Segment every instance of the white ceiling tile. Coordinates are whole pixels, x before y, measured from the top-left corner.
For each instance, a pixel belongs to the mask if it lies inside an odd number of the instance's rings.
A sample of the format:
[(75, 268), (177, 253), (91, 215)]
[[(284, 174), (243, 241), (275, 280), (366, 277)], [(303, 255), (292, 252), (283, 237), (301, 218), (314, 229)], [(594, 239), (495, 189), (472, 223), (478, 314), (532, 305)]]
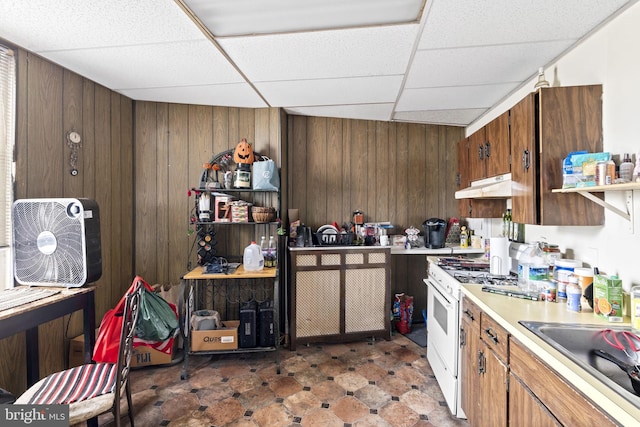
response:
[(185, 0), (185, 2), (215, 36), (241, 35), (275, 33), (349, 27), (407, 22), (418, 22), (424, 0), (395, 0), (391, 2), (387, 0), (304, 0), (266, 0), (254, 1), (222, 0)]
[(424, 123), (443, 124), (457, 126), (466, 126), (474, 121), (488, 110), (486, 109), (457, 109), (455, 110), (436, 110), (414, 111), (408, 111), (398, 112), (393, 115), (393, 119), (398, 121)]
[(507, 82), (521, 82), (535, 75), (539, 67), (545, 65), (554, 58), (558, 51), (562, 51), (570, 45), (572, 41), (562, 41), (514, 44), (451, 49), (423, 50), (416, 53), (405, 84), (405, 88), (433, 87), (467, 85), (477, 85)]
[(419, 49), (426, 49), (524, 42), (540, 40), (578, 39), (604, 19), (625, 4), (627, 0), (506, 0), (479, 1), (475, 0), (433, 0), (419, 44)]
[(81, 75), (89, 75), (97, 82), (113, 89), (142, 88), (149, 88), (167, 86), (186, 86), (208, 84), (220, 84), (244, 82), (242, 77), (213, 45), (207, 41), (190, 41), (183, 42), (159, 44), (147, 46), (133, 46), (117, 48), (105, 48), (55, 51), (47, 54), (48, 58), (58, 63), (74, 63), (72, 70)]
[(10, 40), (28, 49), (38, 52), (60, 49), (134, 45), (139, 44), (153, 44), (171, 41), (204, 39), (204, 35), (177, 5), (174, 1), (140, 0), (133, 1), (127, 0), (30, 0), (28, 1), (2, 1), (0, 16), (0, 37)]
[(253, 82), (360, 76), (401, 75), (405, 73), (418, 29), (418, 25), (402, 25), (308, 33), (287, 34), (225, 39), (219, 40), (220, 44), (233, 60)]
[(159, 102), (191, 104), (251, 108), (263, 108), (267, 106), (249, 85), (245, 84), (210, 85), (204, 86), (172, 87), (145, 89), (130, 89), (117, 91), (133, 99)]
[(386, 103), (395, 101), (403, 76), (386, 76), (379, 77), (308, 80), (303, 80), (272, 82), (264, 82), (256, 83), (256, 88), (260, 91), (271, 106), (280, 107), (314, 106), (325, 105)]
[(355, 119), (389, 121), (390, 119), (394, 104), (392, 103), (374, 104), (350, 105), (318, 106), (312, 107), (300, 107), (284, 108), (288, 114), (327, 117)]
[(432, 88), (406, 89), (401, 96), (396, 107), (397, 112), (404, 111), (437, 110), (480, 108), (490, 108), (506, 94), (515, 89), (520, 83), (508, 83), (504, 84), (497, 84), (477, 86), (452, 87)]

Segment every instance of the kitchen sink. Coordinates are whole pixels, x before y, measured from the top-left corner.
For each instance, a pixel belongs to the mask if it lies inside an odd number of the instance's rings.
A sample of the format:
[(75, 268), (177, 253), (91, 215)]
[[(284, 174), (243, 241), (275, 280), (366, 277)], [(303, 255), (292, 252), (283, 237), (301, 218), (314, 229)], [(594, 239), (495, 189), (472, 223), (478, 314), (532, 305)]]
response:
[(604, 340), (602, 333), (603, 329), (607, 328), (617, 331), (629, 331), (629, 327), (615, 326), (590, 325), (527, 321), (518, 322), (581, 367), (587, 372), (606, 385), (635, 406), (640, 409), (640, 397), (634, 393), (630, 378), (627, 373), (613, 363), (593, 354), (593, 350), (599, 349), (607, 352), (621, 360), (631, 364), (636, 364), (624, 352), (613, 347)]

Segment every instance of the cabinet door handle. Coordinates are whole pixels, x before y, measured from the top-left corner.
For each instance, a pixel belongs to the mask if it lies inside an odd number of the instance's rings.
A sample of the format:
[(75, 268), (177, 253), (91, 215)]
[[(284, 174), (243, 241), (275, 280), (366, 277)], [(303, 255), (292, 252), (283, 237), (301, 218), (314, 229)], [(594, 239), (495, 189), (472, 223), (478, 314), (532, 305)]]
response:
[(523, 168), (526, 172), (529, 169), (530, 165), (530, 154), (529, 150), (525, 150), (527, 149), (523, 150), (522, 161)]
[(491, 328), (486, 328), (484, 331), (486, 336), (495, 344), (498, 344), (498, 337)]
[(490, 157), (491, 153), (491, 146), (489, 142), (487, 142), (486, 141), (484, 150), (485, 152), (485, 157), (488, 158)]
[(482, 351), (479, 351), (478, 354), (478, 374), (484, 374), (486, 371), (486, 364), (485, 362), (486, 360)]
[(457, 173), (456, 176), (456, 180), (455, 180), (457, 188), (458, 187), (460, 187), (461, 183), (461, 177), (460, 173)]
[(465, 346), (466, 344), (466, 333), (465, 331), (461, 326), (460, 331), (460, 346), (461, 348)]
[(468, 309), (465, 309), (464, 313), (467, 317), (468, 318), (472, 321), (476, 320), (475, 319), (472, 312)]
[(479, 160), (483, 160), (484, 158), (484, 147), (482, 145), (478, 145), (478, 156)]

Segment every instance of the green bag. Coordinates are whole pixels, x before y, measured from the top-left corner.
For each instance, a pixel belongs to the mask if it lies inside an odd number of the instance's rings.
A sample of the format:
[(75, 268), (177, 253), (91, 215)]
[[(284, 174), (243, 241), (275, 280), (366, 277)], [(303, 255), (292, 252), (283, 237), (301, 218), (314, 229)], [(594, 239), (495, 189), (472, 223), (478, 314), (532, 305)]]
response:
[(178, 326), (178, 321), (177, 316), (167, 301), (156, 293), (145, 288), (142, 296), (138, 322), (135, 331), (136, 337), (144, 340), (153, 341), (163, 341), (171, 337), (174, 333)]

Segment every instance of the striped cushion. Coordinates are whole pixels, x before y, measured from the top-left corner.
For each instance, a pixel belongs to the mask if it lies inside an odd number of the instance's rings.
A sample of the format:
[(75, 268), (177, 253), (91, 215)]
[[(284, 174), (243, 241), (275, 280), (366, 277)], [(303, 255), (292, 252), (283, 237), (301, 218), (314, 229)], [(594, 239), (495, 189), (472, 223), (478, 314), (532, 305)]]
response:
[(93, 398), (105, 394), (113, 392), (116, 379), (117, 368), (116, 364), (106, 363), (97, 363), (84, 365), (56, 373), (45, 378), (39, 389), (33, 396), (28, 403), (31, 404), (68, 404)]

